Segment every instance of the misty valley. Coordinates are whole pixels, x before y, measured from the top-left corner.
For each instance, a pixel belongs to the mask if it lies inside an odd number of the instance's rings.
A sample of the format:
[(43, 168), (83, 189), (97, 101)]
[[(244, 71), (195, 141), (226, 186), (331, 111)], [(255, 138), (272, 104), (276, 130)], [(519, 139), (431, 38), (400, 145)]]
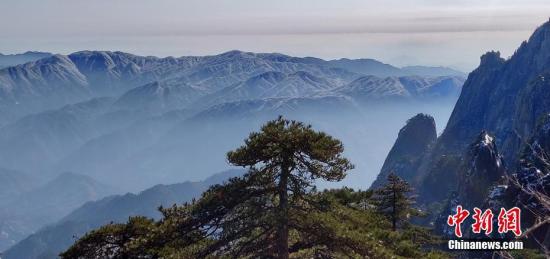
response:
[[(141, 56), (119, 51), (80, 51), (66, 55), (36, 52), (0, 56), (0, 258), (456, 258), (545, 258), (550, 246), (550, 210), (548, 195), (550, 191), (550, 96), (548, 91), (550, 74), (550, 21), (537, 28), (510, 58), (502, 58), (500, 52), (491, 51), (481, 56), (479, 66), (468, 74), (445, 66), (395, 66), (372, 59), (326, 59), (234, 50), (215, 55), (172, 57)], [(499, 231), (487, 234), (483, 240), (522, 240), (527, 248), (520, 251), (448, 251), (443, 241), (455, 238), (449, 215), (458, 214), (457, 206), (488, 209), (515, 208), (524, 212), (515, 235)], [(478, 232), (465, 231), (465, 238), (479, 240)], [(502, 214), (498, 221), (486, 223), (501, 225)]]
[[(440, 67), (399, 68), (369, 59), (327, 61), (315, 58), (299, 58), (278, 54), (261, 54), (233, 51), (214, 56), (170, 58), (143, 57), (121, 52), (82, 51), (65, 56), (45, 53), (29, 63), (16, 64), (0, 70), (2, 113), (0, 141), (2, 187), (0, 204), (6, 208), (0, 215), (1, 221), (0, 249), (5, 250), (30, 234), (70, 216), (71, 212), (89, 201), (114, 199), (112, 194), (137, 193), (158, 184), (199, 183), (216, 174), (232, 169), (225, 159), (225, 153), (237, 147), (248, 134), (279, 115), (305, 122), (342, 140), (346, 148), (346, 154), (356, 166), (353, 173), (340, 183), (318, 182), (322, 188), (344, 186), (367, 189), (376, 176), (400, 128), (407, 119), (418, 113), (433, 113), (439, 125), (445, 125), (466, 76), (462, 72)], [(172, 201), (182, 202), (192, 194), (187, 194)]]

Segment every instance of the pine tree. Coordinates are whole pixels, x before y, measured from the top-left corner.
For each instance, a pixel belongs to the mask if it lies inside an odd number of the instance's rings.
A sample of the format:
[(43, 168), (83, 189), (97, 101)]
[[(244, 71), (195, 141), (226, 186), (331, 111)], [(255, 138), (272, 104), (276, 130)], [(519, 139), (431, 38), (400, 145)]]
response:
[(387, 178), (387, 184), (376, 190), (373, 198), (373, 202), (378, 212), (388, 217), (392, 224), (392, 228), (393, 232), (397, 229), (397, 225), (411, 215), (419, 213), (419, 212), (411, 207), (415, 202), (414, 196), (410, 196), (413, 189), (408, 183), (396, 175), (392, 171)]
[(319, 178), (331, 181), (338, 181), (344, 178), (346, 172), (354, 166), (346, 159), (342, 157), (343, 147), (341, 142), (322, 132), (318, 132), (300, 122), (286, 120), (280, 117), (276, 120), (271, 121), (261, 128), (260, 132), (250, 134), (249, 138), (245, 140), (245, 145), (234, 151), (229, 152), (227, 156), (230, 163), (239, 166), (248, 167), (253, 175), (260, 174), (268, 178), (269, 185), (275, 187), (267, 192), (274, 197), (277, 204), (273, 208), (276, 227), (276, 249), (279, 258), (288, 258), (289, 250), (289, 225), (291, 218), (289, 211), (305, 202), (304, 195), (313, 188), (314, 180)]

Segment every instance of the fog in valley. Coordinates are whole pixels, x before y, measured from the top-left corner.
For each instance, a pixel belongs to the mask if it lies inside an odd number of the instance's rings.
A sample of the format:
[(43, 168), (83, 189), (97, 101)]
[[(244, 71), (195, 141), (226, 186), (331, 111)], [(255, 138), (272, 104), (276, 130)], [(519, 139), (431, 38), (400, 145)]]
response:
[[(335, 183), (319, 182), (319, 188), (350, 187), (366, 190), (376, 177), (401, 127), (417, 113), (426, 113), (435, 117), (439, 131), (443, 128), (460, 93), (466, 74), (450, 68), (417, 66), (397, 67), (371, 59), (349, 59), (327, 60), (312, 57), (300, 58), (277, 53), (259, 53), (232, 51), (210, 56), (169, 57), (165, 58), (145, 57), (122, 52), (82, 51), (66, 55), (33, 52), (0, 57), (5, 67), (0, 70), (0, 205), (11, 209), (0, 211), (0, 251), (13, 246), (31, 233), (56, 222), (78, 209), (86, 209), (86, 202), (96, 201), (102, 204), (128, 192), (134, 193), (165, 192), (157, 189), (176, 184), (194, 182), (204, 188), (215, 178), (217, 184), (228, 178), (226, 170), (235, 169), (226, 160), (226, 153), (239, 147), (250, 132), (259, 131), (263, 124), (280, 116), (310, 124), (316, 130), (323, 131), (341, 140), (345, 148), (345, 154), (356, 166), (343, 181)], [(159, 203), (168, 202), (165, 195), (155, 194)], [(137, 204), (124, 206), (146, 208), (140, 199)], [(186, 197), (197, 194), (180, 190), (184, 193)], [(81, 227), (88, 229), (92, 225), (82, 223)], [(104, 222), (96, 218), (97, 225)], [(242, 170), (231, 175), (243, 174)]]

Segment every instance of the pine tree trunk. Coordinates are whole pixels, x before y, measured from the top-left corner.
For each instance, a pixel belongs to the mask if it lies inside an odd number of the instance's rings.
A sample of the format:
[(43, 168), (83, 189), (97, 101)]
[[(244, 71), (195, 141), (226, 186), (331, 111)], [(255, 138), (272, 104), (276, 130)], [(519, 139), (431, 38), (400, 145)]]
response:
[(283, 163), (281, 170), (281, 174), (278, 188), (279, 196), (279, 208), (280, 212), (278, 229), (277, 246), (278, 254), (278, 258), (283, 259), (288, 259), (289, 257), (288, 238), (289, 234), (288, 223), (288, 195), (287, 190), (288, 178), (290, 173), (288, 167)]
[(392, 231), (396, 231), (397, 212), (396, 204), (397, 200), (396, 202), (397, 197), (396, 196), (396, 192), (395, 188), (392, 188), (393, 192), (392, 209)]

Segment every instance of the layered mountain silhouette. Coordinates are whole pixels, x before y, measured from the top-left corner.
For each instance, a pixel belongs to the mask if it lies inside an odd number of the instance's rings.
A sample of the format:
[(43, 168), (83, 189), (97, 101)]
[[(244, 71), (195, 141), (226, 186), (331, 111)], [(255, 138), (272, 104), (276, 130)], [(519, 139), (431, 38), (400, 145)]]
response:
[[(387, 72), (382, 71), (400, 69), (375, 61), (374, 65), (364, 66), (360, 65), (361, 69), (357, 69), (355, 63), (363, 64), (365, 60), (342, 60), (338, 62), (312, 58), (298, 58), (275, 53), (267, 54), (233, 51), (213, 56), (168, 58), (146, 57), (120, 52), (96, 51), (84, 51), (66, 55), (54, 55), (24, 64), (6, 68), (0, 70), (0, 95), (2, 116), (0, 122), (12, 121), (25, 115), (51, 109), (97, 97), (121, 95), (130, 90), (119, 105), (134, 105), (143, 99), (154, 108), (164, 110), (184, 107), (204, 96), (214, 94), (209, 99), (228, 92), (233, 88), (240, 89), (226, 100), (210, 100), (214, 103), (227, 102), (236, 98), (259, 97), (254, 94), (255, 89), (248, 89), (243, 85), (254, 83), (264, 77), (269, 80), (270, 73), (280, 73), (278, 77), (285, 76), (284, 82), (277, 82), (277, 87), (259, 95), (269, 97), (310, 94), (316, 87), (325, 90), (344, 85), (363, 75), (385, 76), (390, 75), (403, 75), (408, 73)], [(436, 68), (422, 67), (428, 71), (433, 71), (429, 77), (446, 76), (462, 76), (458, 71)], [(431, 73), (419, 72), (420, 76), (426, 76)], [(463, 82), (457, 82), (458, 86)]]
[(41, 229), (23, 240), (5, 252), (2, 258), (55, 258), (58, 254), (66, 249), (74, 242), (74, 238), (82, 236), (87, 232), (109, 223), (122, 223), (127, 221), (129, 216), (142, 216), (159, 219), (161, 215), (158, 210), (159, 206), (169, 207), (175, 204), (182, 204), (200, 196), (209, 186), (220, 183), (228, 179), (242, 174), (243, 170), (230, 170), (212, 176), (202, 181), (165, 185), (158, 185), (136, 194), (129, 193), (122, 195), (110, 196), (97, 201), (91, 201), (81, 206), (54, 224)]
[(0, 168), (0, 204), (5, 205), (9, 201), (15, 197), (19, 196), (24, 193), (31, 190), (39, 184), (39, 180), (38, 180), (24, 172)]
[[(143, 165), (136, 169), (134, 161), (146, 161), (150, 159), (149, 150), (168, 149), (162, 140), (171, 137), (198, 139), (190, 129), (206, 120), (216, 117), (245, 118), (249, 116), (260, 118), (270, 118), (281, 114), (350, 111), (357, 113), (359, 107), (392, 101), (453, 102), (460, 91), (464, 79), (449, 70), (452, 75), (432, 77), (415, 76), (383, 77), (382, 71), (390, 66), (378, 62), (362, 67), (361, 73), (345, 70), (343, 63), (362, 64), (366, 61), (341, 60), (336, 62), (313, 58), (300, 58), (279, 54), (268, 54), (232, 51), (215, 56), (168, 58), (145, 57), (119, 52), (97, 51), (84, 51), (66, 55), (56, 55), (28, 63), (0, 70), (0, 96), (3, 100), (1, 107), (4, 126), (0, 128), (0, 164), (8, 168), (30, 172), (45, 171), (52, 175), (65, 170), (80, 172), (109, 174), (111, 170), (128, 171), (131, 164), (132, 170), (145, 171)], [(180, 162), (153, 162), (171, 166), (170, 171), (180, 169)], [(215, 171), (223, 168), (210, 168), (203, 171)], [(243, 129), (251, 130), (253, 123)], [(97, 143), (110, 143), (102, 147)], [(179, 131), (175, 125), (183, 125)], [(180, 134), (168, 134), (169, 130)], [(188, 151), (170, 154), (182, 154)]]
[[(374, 168), (384, 158), (374, 150), (391, 148), (388, 128), (399, 127), (402, 120), (419, 112), (446, 110), (456, 101), (464, 80), (460, 72), (449, 69), (425, 67), (399, 68), (372, 60), (349, 60), (329, 61), (310, 57), (302, 58), (273, 53), (257, 53), (233, 51), (211, 56), (168, 57), (164, 58), (139, 56), (121, 52), (99, 51), (83, 51), (65, 55), (48, 55), (42, 58), (0, 69), (0, 165), (7, 169), (0, 171), (2, 205), (9, 210), (0, 214), (0, 251), (5, 249), (45, 225), (55, 222), (75, 208), (88, 201), (98, 199), (115, 191), (101, 183), (107, 183), (125, 191), (139, 191), (158, 183), (169, 184), (190, 180), (197, 181), (230, 167), (225, 160), (225, 153), (239, 146), (244, 138), (266, 121), (281, 115), (310, 123), (342, 139), (350, 151), (348, 155), (357, 161), (357, 168)], [(85, 227), (67, 224), (54, 229), (55, 234), (76, 229), (81, 233), (108, 221), (98, 222)], [(39, 237), (31, 251), (42, 251), (31, 256), (45, 255), (51, 257), (43, 247), (48, 237)], [(357, 174), (355, 182), (360, 183), (373, 176)], [(73, 240), (66, 236), (62, 244), (70, 244)], [(112, 215), (105, 211), (105, 221)], [(33, 208), (42, 211), (35, 214)]]
[(383, 77), (394, 76), (432, 76), (432, 77), (453, 75), (458, 76), (464, 76), (464, 73), (450, 68), (444, 67), (409, 66), (400, 68), (372, 59), (339, 59), (337, 60), (330, 60), (329, 62), (331, 66), (342, 68), (357, 73), (371, 75), (375, 75)]
[(43, 184), (34, 184), (37, 187), (31, 188), (33, 184), (33, 180), (26, 181), (25, 185), (29, 190), (22, 191), (17, 195), (5, 200), (2, 204), (3, 209), (0, 214), (0, 249), (4, 250), (45, 225), (54, 223), (76, 208), (88, 201), (99, 199), (117, 192), (116, 188), (100, 183), (88, 176), (71, 173), (64, 173)]
[(18, 54), (4, 54), (0, 53), (0, 69), (2, 68), (14, 66), (34, 61), (52, 56), (52, 53), (33, 51), (29, 51), (24, 53)]

